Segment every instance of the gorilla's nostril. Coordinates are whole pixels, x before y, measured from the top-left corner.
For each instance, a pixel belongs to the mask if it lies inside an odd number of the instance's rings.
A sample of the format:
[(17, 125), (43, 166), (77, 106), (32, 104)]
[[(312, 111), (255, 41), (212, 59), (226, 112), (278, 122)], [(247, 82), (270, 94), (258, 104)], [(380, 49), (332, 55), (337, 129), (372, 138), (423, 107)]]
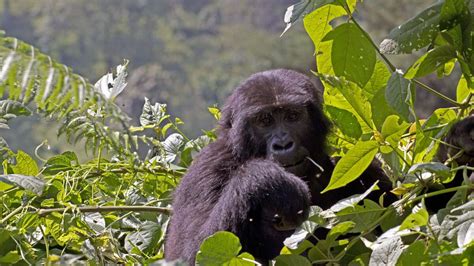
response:
[(284, 149), (284, 147), (278, 144), (273, 144), (272, 148), (273, 148), (274, 151), (280, 151)]
[(293, 142), (291, 141), (284, 146), (284, 150), (288, 150), (292, 148), (293, 144)]

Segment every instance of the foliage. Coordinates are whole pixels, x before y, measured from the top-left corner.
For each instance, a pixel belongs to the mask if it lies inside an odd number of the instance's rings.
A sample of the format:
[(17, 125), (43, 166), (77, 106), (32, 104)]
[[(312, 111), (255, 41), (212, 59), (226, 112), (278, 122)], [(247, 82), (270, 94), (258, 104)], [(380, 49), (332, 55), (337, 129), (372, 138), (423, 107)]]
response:
[(1, 68), (0, 90), (4, 98), (0, 103), (0, 126), (8, 129), (8, 122), (19, 116), (30, 116), (35, 112), (47, 119), (54, 119), (62, 123), (58, 135), (64, 134), (71, 141), (85, 140), (85, 149), (96, 155), (94, 160), (82, 164), (72, 150), (46, 158), (35, 155), (43, 163), (39, 166), (34, 158), (20, 150), (16, 152), (10, 150), (5, 140), (1, 137), (2, 173), (0, 177), (0, 220), (2, 235), (0, 242), (0, 264), (29, 263), (71, 263), (78, 260), (92, 260), (98, 263), (146, 263), (163, 258), (163, 242), (170, 211), (170, 194), (195, 154), (214, 137), (213, 131), (192, 141), (183, 135), (178, 127), (183, 122), (178, 118), (172, 120), (166, 112), (166, 105), (145, 100), (139, 126), (130, 125), (130, 120), (114, 102), (115, 97), (126, 87), (126, 63), (118, 66), (116, 72), (104, 75), (95, 85), (89, 84), (86, 80), (29, 45), (16, 39), (2, 36), (0, 50)]
[[(472, 263), (473, 236), (471, 232), (473, 223), (469, 179), (465, 177), (467, 184), (451, 189), (442, 189), (433, 194), (427, 194), (427, 187), (449, 181), (459, 168), (450, 168), (442, 163), (434, 162), (437, 148), (442, 138), (452, 124), (473, 112), (474, 78), (473, 74), (474, 2), (461, 0), (440, 1), (390, 32), (379, 48), (353, 17), (355, 1), (314, 1), (301, 2), (289, 8), (285, 17), (288, 25), (302, 19), (305, 27), (314, 44), (318, 70), (316, 74), (322, 81), (325, 87), (324, 98), (326, 114), (334, 121), (334, 129), (330, 138), (334, 149), (333, 154), (342, 156), (334, 171), (326, 191), (343, 186), (357, 178), (376, 156), (382, 161), (394, 184), (394, 191), (402, 198), (387, 208), (368, 200), (354, 202), (347, 198), (345, 208), (335, 208), (339, 203), (328, 210), (319, 211), (311, 217), (307, 223), (318, 222), (313, 226), (322, 226), (330, 229), (328, 236), (314, 245), (301, 239), (301, 234), (293, 235), (302, 241), (299, 245), (284, 249), (284, 253), (299, 254), (306, 250), (306, 257), (313, 263), (326, 263), (388, 265), (414, 263)], [(435, 72), (441, 77), (450, 74), (456, 63), (461, 70), (462, 76), (457, 87), (457, 100), (451, 99), (419, 81), (419, 78)], [(417, 89), (424, 89), (450, 103), (454, 107), (437, 109), (426, 121), (419, 119), (414, 111), (414, 97)], [(423, 198), (457, 190), (451, 205), (435, 214), (429, 214), (423, 203)], [(426, 51), (405, 71), (395, 68), (384, 54), (410, 53), (426, 47)], [(385, 232), (377, 238), (371, 235), (378, 226)], [(343, 22), (334, 19), (344, 16), (348, 19)], [(355, 233), (355, 236), (342, 236), (348, 232)], [(453, 224), (466, 226), (461, 229)], [(459, 223), (451, 223), (453, 218)]]
[[(319, 77), (324, 84), (324, 112), (335, 122), (329, 141), (332, 146), (332, 154), (342, 156), (325, 192), (345, 185), (357, 178), (375, 156), (382, 161), (394, 184), (394, 192), (402, 198), (388, 207), (365, 198), (369, 193), (377, 188), (376, 183), (365, 193), (344, 199), (325, 211), (313, 205), (310, 217), (293, 236), (285, 241), (286, 246), (275, 260), (276, 265), (308, 265), (322, 263), (389, 265), (407, 265), (415, 262), (433, 264), (472, 264), (474, 250), (472, 184), (427, 193), (426, 186), (439, 185), (450, 180), (455, 171), (462, 171), (466, 176), (468, 167), (450, 168), (442, 162), (434, 162), (437, 147), (451, 125), (473, 111), (474, 73), (473, 37), (474, 1), (448, 0), (435, 4), (391, 32), (378, 48), (352, 15), (356, 7), (356, 0), (304, 0), (287, 10), (285, 20), (289, 26), (301, 20), (314, 45)], [(70, 263), (89, 260), (96, 263), (147, 264), (163, 258), (163, 244), (170, 211), (170, 195), (195, 154), (215, 137), (211, 131), (196, 139), (188, 139), (181, 131), (182, 120), (169, 116), (165, 105), (145, 99), (139, 125), (133, 125), (114, 102), (115, 97), (126, 87), (126, 63), (117, 67), (116, 72), (107, 74), (94, 85), (33, 47), (17, 39), (0, 36), (0, 91), (3, 98), (0, 104), (0, 127), (7, 128), (10, 120), (36, 112), (47, 118), (53, 118), (63, 123), (58, 134), (64, 134), (71, 141), (83, 140), (95, 159), (80, 163), (75, 152), (69, 151), (46, 158), (36, 155), (42, 162), (39, 166), (30, 154), (20, 151), (12, 151), (4, 139), (0, 137), (0, 155), (3, 173), (0, 177), (0, 264)], [(248, 265), (254, 258), (248, 253), (239, 254), (241, 246), (235, 236), (227, 232), (218, 232), (204, 241), (197, 256), (197, 262), (236, 265)], [(420, 82), (418, 78), (435, 72), (441, 77), (449, 75), (456, 65), (463, 73), (457, 87), (455, 100)], [(423, 89), (450, 103), (453, 107), (437, 109), (426, 121), (416, 116), (414, 98), (417, 89)], [(426, 47), (426, 52), (405, 71), (395, 68), (383, 53), (409, 53)], [(424, 206), (424, 198), (453, 191), (457, 192), (446, 208), (431, 215)], [(318, 226), (329, 229), (328, 236), (314, 244), (306, 240)], [(214, 117), (220, 116), (217, 108), (209, 108)]]

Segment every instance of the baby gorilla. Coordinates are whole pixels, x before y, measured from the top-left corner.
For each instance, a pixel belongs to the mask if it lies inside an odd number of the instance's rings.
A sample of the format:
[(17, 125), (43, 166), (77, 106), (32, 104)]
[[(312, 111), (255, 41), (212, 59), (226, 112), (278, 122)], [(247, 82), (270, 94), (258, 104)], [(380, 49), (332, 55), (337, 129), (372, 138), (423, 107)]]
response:
[(208, 232), (203, 232), (203, 237), (221, 230), (228, 230), (239, 236), (243, 247), (243, 251), (249, 252), (262, 262), (269, 260), (278, 255), (283, 245), (285, 238), (289, 237), (302, 222), (307, 219), (310, 202), (310, 193), (307, 184), (296, 176), (287, 172), (273, 161), (261, 159), (254, 159), (246, 163), (239, 168), (223, 193), (224, 196), (219, 199), (213, 211), (220, 218), (212, 221), (206, 227)]

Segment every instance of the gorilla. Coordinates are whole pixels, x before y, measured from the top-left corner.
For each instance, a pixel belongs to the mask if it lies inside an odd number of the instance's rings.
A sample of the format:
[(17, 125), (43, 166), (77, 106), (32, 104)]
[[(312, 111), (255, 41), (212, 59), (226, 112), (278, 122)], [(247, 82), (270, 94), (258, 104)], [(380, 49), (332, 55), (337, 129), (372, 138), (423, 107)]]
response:
[(165, 256), (168, 261), (181, 258), (192, 264), (201, 243), (205, 238), (217, 231), (224, 230), (233, 232), (240, 238), (243, 250), (252, 254), (260, 261), (267, 261), (278, 255), (283, 245), (283, 240), (292, 234), (296, 228), (307, 218), (310, 205), (317, 205), (326, 209), (341, 199), (366, 190), (378, 179), (380, 189), (371, 195), (376, 200), (392, 188), (391, 182), (376, 163), (372, 164), (360, 178), (345, 187), (320, 194), (329, 182), (335, 163), (325, 152), (325, 140), (330, 126), (329, 122), (322, 112), (321, 92), (311, 81), (309, 77), (295, 71), (283, 69), (275, 69), (254, 74), (237, 87), (224, 105), (219, 123), (217, 140), (203, 149), (193, 163), (175, 191), (173, 203), (173, 213), (168, 229), (165, 246)]
[[(292, 234), (299, 225), (307, 218), (310, 205), (317, 205), (326, 210), (341, 199), (366, 191), (376, 180), (380, 189), (371, 193), (368, 198), (377, 201), (382, 196), (385, 204), (390, 204), (398, 198), (390, 193), (392, 184), (375, 159), (360, 177), (344, 187), (320, 194), (328, 184), (336, 163), (325, 151), (325, 140), (331, 124), (322, 112), (321, 90), (313, 84), (309, 77), (291, 70), (277, 69), (253, 74), (236, 88), (224, 105), (218, 127), (218, 138), (202, 150), (184, 176), (174, 194), (172, 215), (165, 242), (165, 257), (168, 261), (182, 259), (193, 265), (202, 240), (219, 230), (231, 231), (240, 238), (243, 251), (253, 254), (258, 261), (266, 262), (277, 256), (283, 246), (283, 240)], [(440, 148), (440, 157), (453, 155), (457, 152), (449, 148), (453, 145), (463, 147), (467, 157), (461, 157), (459, 162), (472, 165), (474, 154), (474, 117), (472, 116), (453, 126), (446, 140), (450, 145)], [(458, 174), (453, 184), (461, 184), (463, 177)], [(442, 198), (442, 203), (446, 204), (447, 200)], [(436, 197), (435, 202), (440, 202)]]

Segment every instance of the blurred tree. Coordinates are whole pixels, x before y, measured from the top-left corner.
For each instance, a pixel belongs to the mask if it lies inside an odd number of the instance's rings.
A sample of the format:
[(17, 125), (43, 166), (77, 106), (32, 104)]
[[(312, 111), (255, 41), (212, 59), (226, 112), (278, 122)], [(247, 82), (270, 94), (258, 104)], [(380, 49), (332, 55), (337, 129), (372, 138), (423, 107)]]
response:
[[(228, 0), (165, 0), (161, 1), (143, 0), (130, 1), (124, 0), (14, 0), (2, 0), (0, 6), (1, 26), (8, 34), (31, 43), (68, 65), (73, 66), (74, 70), (94, 81), (125, 59), (130, 59), (130, 76), (128, 88), (117, 100), (134, 119), (138, 116), (145, 96), (156, 102), (167, 103), (171, 114), (182, 118), (185, 122), (185, 132), (192, 136), (200, 135), (200, 129), (211, 129), (215, 123), (213, 117), (206, 112), (208, 106), (222, 103), (223, 99), (242, 79), (255, 72), (271, 68), (284, 67), (294, 68), (307, 72), (315, 68), (310, 41), (299, 23), (281, 38), (279, 36), (284, 27), (283, 18), (286, 8), (297, 0), (244, 0), (240, 1)], [(394, 1), (375, 0), (364, 1), (359, 16), (364, 19), (364, 27), (380, 41), (391, 28), (418, 11), (414, 6), (424, 6), (432, 0), (406, 0)], [(25, 129), (21, 139), (2, 130), (13, 148), (26, 145), (30, 149), (41, 142), (43, 137)], [(20, 120), (16, 123), (19, 127), (28, 128), (33, 121)], [(427, 110), (421, 109), (424, 115), (438, 104), (429, 102)], [(34, 140), (30, 143), (24, 141), (29, 138)], [(33, 125), (38, 128), (46, 125)]]

